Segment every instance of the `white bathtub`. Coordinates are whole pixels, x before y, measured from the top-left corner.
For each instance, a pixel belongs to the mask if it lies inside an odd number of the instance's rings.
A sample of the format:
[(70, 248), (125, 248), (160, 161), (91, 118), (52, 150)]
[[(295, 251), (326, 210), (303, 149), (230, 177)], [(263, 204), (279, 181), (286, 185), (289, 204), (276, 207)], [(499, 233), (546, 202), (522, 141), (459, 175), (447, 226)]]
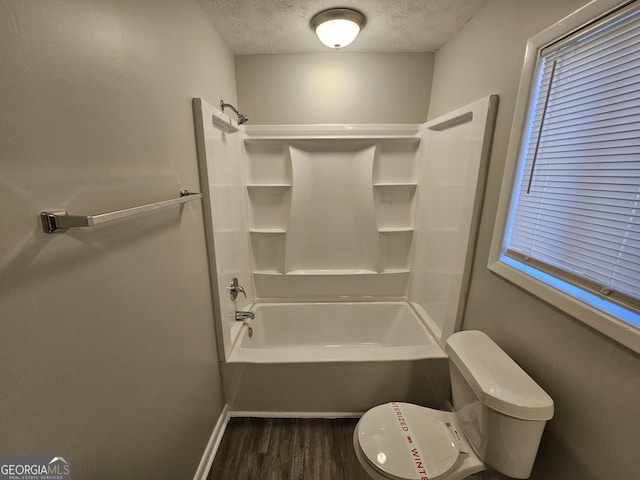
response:
[(246, 322), (228, 360), (222, 367), (226, 393), (232, 411), (239, 415), (300, 416), (334, 416), (357, 415), (378, 404), (393, 401), (415, 402), (435, 408), (443, 408), (449, 396), (448, 365), (446, 355), (407, 303), (401, 302), (285, 303), (259, 304), (254, 307), (255, 319)]

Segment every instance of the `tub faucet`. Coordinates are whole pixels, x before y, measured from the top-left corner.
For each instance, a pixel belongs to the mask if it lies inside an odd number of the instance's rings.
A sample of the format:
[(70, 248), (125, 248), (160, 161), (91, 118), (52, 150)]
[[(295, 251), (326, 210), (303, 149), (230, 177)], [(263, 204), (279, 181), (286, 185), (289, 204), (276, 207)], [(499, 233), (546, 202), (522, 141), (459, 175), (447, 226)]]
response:
[(236, 311), (235, 314), (235, 320), (238, 321), (242, 321), (246, 319), (253, 319), (255, 318), (255, 314), (253, 312), (249, 311)]

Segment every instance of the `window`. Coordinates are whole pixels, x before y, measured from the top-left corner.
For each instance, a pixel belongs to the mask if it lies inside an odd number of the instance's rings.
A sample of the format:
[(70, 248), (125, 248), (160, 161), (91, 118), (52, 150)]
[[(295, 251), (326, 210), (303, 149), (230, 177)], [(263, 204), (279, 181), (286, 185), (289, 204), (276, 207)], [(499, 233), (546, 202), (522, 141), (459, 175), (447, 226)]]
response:
[[(592, 319), (588, 323), (606, 333), (612, 329), (611, 321), (624, 328), (613, 337), (618, 338), (630, 331), (632, 345), (638, 346), (640, 323), (640, 12), (636, 1), (620, 8), (619, 2), (601, 1), (599, 7), (605, 14), (569, 34), (536, 46), (535, 64), (526, 85), (529, 94), (518, 131), (513, 130), (510, 151), (515, 157), (508, 195), (502, 192), (503, 221), (494, 234), (494, 251), (490, 268), (498, 273), (504, 272), (502, 265), (545, 285), (543, 298), (560, 295), (553, 303), (561, 308), (569, 303), (575, 304), (564, 309), (582, 319), (579, 305), (595, 307), (609, 325), (602, 327), (602, 321)], [(511, 152), (514, 142), (518, 145), (517, 152)], [(582, 19), (574, 14), (574, 24)], [(527, 280), (517, 282), (526, 288)], [(547, 36), (561, 28), (557, 25)]]

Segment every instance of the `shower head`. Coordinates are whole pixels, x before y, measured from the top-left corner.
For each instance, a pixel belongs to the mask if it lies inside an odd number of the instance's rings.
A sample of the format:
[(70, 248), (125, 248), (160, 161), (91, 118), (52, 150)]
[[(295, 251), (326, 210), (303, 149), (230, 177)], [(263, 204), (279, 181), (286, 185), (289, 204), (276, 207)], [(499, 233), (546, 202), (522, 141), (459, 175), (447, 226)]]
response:
[(248, 121), (248, 117), (247, 117), (238, 111), (233, 105), (226, 103), (222, 100), (220, 102), (221, 111), (224, 112), (225, 107), (230, 107), (237, 116), (237, 121), (240, 126)]

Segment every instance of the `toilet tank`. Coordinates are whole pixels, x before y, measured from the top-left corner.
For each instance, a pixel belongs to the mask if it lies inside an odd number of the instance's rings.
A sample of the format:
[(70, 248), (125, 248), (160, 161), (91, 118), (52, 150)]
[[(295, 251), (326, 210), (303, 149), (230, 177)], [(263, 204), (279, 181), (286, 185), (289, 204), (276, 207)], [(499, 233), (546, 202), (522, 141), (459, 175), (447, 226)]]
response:
[(543, 389), (482, 331), (461, 331), (449, 337), (445, 350), (449, 358), (453, 403), (460, 426), (475, 452), (487, 466), (505, 475), (515, 478), (528, 478), (531, 472), (545, 424), (553, 415), (553, 401)]

